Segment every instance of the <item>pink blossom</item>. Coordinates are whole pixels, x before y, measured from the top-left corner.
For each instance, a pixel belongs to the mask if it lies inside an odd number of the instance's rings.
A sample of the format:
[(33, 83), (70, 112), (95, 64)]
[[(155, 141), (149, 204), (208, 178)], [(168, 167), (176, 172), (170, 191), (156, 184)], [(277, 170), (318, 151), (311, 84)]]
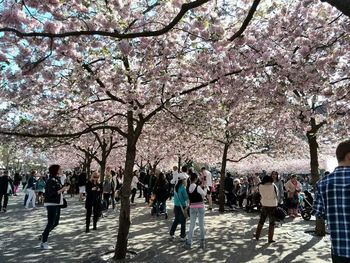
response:
[(48, 22), (47, 20), (44, 26), (44, 30), (50, 33), (55, 33), (55, 34), (59, 33), (62, 27), (62, 24), (59, 22), (53, 22), (48, 20)]

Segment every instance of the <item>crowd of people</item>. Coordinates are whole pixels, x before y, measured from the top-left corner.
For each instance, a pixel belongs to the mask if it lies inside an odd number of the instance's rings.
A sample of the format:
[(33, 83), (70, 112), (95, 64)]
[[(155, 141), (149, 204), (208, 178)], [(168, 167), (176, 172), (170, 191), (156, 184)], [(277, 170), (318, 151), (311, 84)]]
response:
[[(106, 168), (103, 181), (99, 172), (95, 171), (89, 175), (84, 172), (72, 172), (64, 173), (59, 165), (51, 165), (47, 175), (33, 171), (28, 175), (15, 174), (13, 178), (4, 170), (0, 175), (0, 211), (7, 212), (8, 196), (17, 195), (21, 181), (22, 189), (26, 193), (24, 201), (25, 208), (35, 210), (37, 204), (43, 204), (47, 211), (47, 224), (40, 237), (42, 249), (49, 249), (48, 240), (50, 232), (59, 224), (60, 210), (68, 205), (63, 195), (79, 196), (79, 200), (85, 204), (86, 212), (86, 225), (85, 232), (89, 234), (92, 217), (92, 230), (97, 230), (97, 225), (99, 218), (103, 217), (103, 212), (116, 209), (116, 205), (120, 200), (120, 195), (123, 188), (124, 169), (113, 170), (110, 166)], [(175, 239), (176, 228), (180, 225), (180, 240), (184, 242), (184, 249), (192, 249), (194, 228), (198, 224), (200, 231), (199, 247), (206, 249), (205, 217), (206, 211), (212, 211), (214, 202), (218, 201), (218, 195), (221, 186), (218, 178), (213, 178), (212, 173), (203, 167), (199, 172), (192, 167), (183, 166), (179, 172), (176, 165), (171, 172), (165, 172), (150, 170), (134, 171), (131, 183), (130, 204), (134, 207), (136, 195), (139, 191), (138, 198), (144, 198), (144, 202), (151, 208), (151, 215), (168, 217), (167, 202), (172, 200), (174, 207), (174, 218), (169, 226), (169, 234), (171, 240)], [(260, 212), (260, 216), (254, 236), (256, 240), (260, 239), (263, 226), (267, 218), (269, 218), (268, 243), (274, 243), (274, 231), (278, 207), (286, 208), (290, 218), (299, 217), (303, 198), (303, 191), (308, 194), (309, 186), (309, 177), (302, 177), (303, 184), (298, 180), (298, 176), (294, 174), (281, 178), (276, 170), (269, 174), (255, 174), (244, 177), (234, 176), (228, 172), (224, 181), (225, 204), (230, 210), (245, 209), (249, 212), (255, 210)], [(335, 220), (342, 221), (337, 212), (342, 211), (347, 215), (346, 209), (350, 208), (349, 195), (344, 192), (349, 186), (348, 181), (350, 161), (350, 142), (338, 145), (337, 156), (340, 166), (332, 173), (328, 173), (318, 182), (319, 192), (315, 192), (316, 199), (315, 206), (316, 216), (326, 218), (330, 222)], [(333, 254), (333, 262), (348, 262), (340, 260), (349, 258), (347, 245), (338, 246), (339, 240), (345, 238), (338, 235), (339, 227), (335, 222), (331, 227), (331, 239), (338, 241), (332, 242), (334, 249)], [(343, 201), (341, 206), (332, 201), (339, 194)], [(189, 217), (189, 229), (186, 231), (186, 221)]]

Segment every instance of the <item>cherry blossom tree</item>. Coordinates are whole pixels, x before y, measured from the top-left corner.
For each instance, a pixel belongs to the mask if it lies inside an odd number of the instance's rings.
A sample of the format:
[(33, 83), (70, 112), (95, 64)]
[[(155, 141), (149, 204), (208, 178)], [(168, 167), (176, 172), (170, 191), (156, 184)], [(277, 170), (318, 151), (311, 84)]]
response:
[[(21, 116), (22, 121), (16, 120), (1, 123), (1, 133), (27, 137), (78, 138), (85, 134), (106, 130), (119, 134), (127, 145), (125, 157), (125, 176), (121, 196), (120, 224), (114, 259), (126, 258), (127, 242), (130, 225), (130, 205), (129, 201), (131, 180), (140, 137), (150, 123), (158, 114), (174, 104), (183, 104), (185, 109), (199, 99), (203, 100), (214, 92), (234, 98), (241, 93), (248, 98), (252, 95), (276, 99), (272, 102), (277, 106), (286, 103), (296, 88), (308, 89), (305, 85), (316, 79), (314, 74), (304, 83), (290, 75), (297, 74), (302, 66), (308, 68), (302, 59), (294, 65), (294, 55), (304, 59), (310, 51), (309, 43), (322, 37), (326, 39), (324, 43), (331, 44), (333, 40), (345, 41), (338, 29), (347, 30), (346, 24), (340, 23), (346, 18), (333, 16), (329, 22), (325, 16), (319, 16), (321, 5), (308, 4), (306, 9), (294, 2), (284, 9), (268, 10), (267, 4), (260, 6), (269, 15), (268, 19), (252, 19), (260, 0), (252, 3), (229, 3), (222, 1), (199, 0), (190, 2), (175, 1), (157, 2), (151, 5), (144, 1), (105, 1), (81, 3), (77, 1), (50, 1), (46, 3), (28, 0), (20, 2), (10, 1), (2, 4), (3, 13), (0, 19), (0, 31), (3, 35), (0, 47), (1, 74), (4, 81), (0, 94), (7, 107), (1, 113), (9, 119), (14, 115)], [(302, 15), (307, 18), (309, 30), (300, 27), (295, 21), (300, 21)], [(321, 34), (314, 34), (313, 28), (321, 25)], [(291, 46), (295, 38), (299, 47)], [(247, 89), (246, 81), (255, 89)], [(244, 21), (238, 32), (234, 30)], [(326, 14), (333, 13), (328, 9), (324, 9)], [(304, 31), (309, 42), (305, 43)], [(236, 19), (229, 14), (237, 14)], [(335, 33), (325, 35), (330, 30)], [(249, 33), (243, 36), (243, 30)], [(255, 30), (247, 31), (247, 27)]]

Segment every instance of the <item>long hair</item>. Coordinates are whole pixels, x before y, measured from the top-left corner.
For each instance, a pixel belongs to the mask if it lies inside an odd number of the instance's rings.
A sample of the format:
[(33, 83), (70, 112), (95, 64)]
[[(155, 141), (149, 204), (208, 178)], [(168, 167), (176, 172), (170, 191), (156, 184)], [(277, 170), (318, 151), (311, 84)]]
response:
[(52, 165), (49, 167), (49, 171), (50, 177), (56, 177), (58, 174), (60, 167), (60, 165), (58, 165), (54, 164), (56, 165)]
[(94, 172), (93, 172), (91, 177), (90, 180), (92, 183), (94, 179), (95, 176), (96, 178), (98, 176), (97, 182), (95, 183), (99, 184), (100, 182), (100, 174), (96, 171)]
[(178, 181), (175, 187), (175, 190), (177, 193), (179, 188), (182, 184), (183, 186), (183, 180), (178, 180)]
[(262, 180), (261, 184), (263, 185), (267, 183), (273, 183), (273, 178), (271, 176), (267, 175), (265, 175)]

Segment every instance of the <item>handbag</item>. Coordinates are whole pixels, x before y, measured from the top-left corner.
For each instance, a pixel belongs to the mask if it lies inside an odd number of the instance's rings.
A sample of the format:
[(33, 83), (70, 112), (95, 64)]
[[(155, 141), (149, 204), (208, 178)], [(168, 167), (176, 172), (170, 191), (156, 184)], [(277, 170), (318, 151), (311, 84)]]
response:
[(67, 208), (67, 202), (65, 198), (63, 198), (63, 204), (59, 206), (61, 207), (59, 208)]

